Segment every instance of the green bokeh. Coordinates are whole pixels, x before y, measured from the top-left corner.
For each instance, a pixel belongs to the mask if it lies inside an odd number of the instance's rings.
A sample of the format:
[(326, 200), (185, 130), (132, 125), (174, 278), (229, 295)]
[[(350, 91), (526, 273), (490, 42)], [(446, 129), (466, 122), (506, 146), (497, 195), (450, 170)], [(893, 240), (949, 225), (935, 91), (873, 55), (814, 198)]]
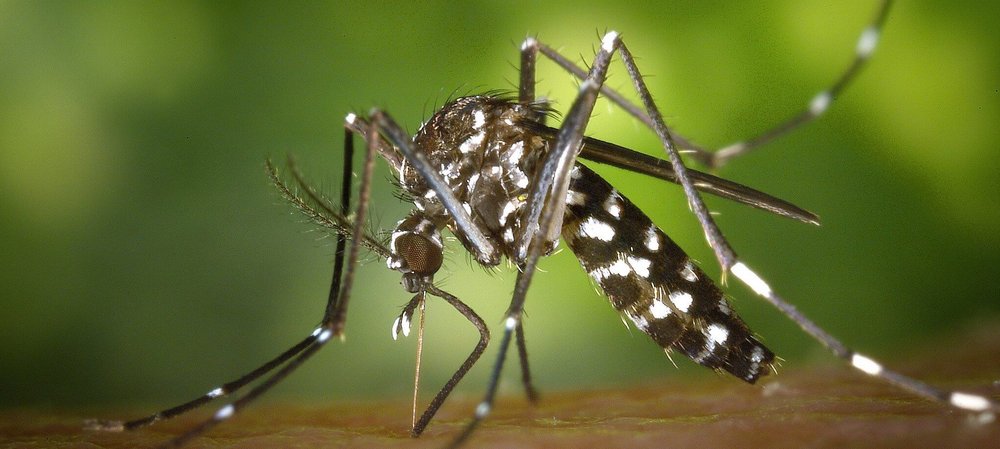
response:
[[(670, 124), (702, 144), (720, 146), (760, 131), (799, 110), (849, 62), (857, 35), (875, 8), (873, 2), (774, 1), (733, 5), (655, 2), (629, 5), (488, 2), (404, 4), (400, 3), (0, 2), (0, 286), (0, 405), (126, 403), (165, 405), (196, 395), (255, 366), (309, 333), (320, 317), (329, 280), (331, 243), (290, 211), (265, 180), (263, 160), (292, 153), (319, 186), (337, 185), (344, 113), (382, 106), (412, 130), (451, 94), (514, 88), (518, 42), (531, 33), (578, 60), (590, 58), (603, 30), (618, 29), (636, 56)], [(820, 121), (726, 167), (721, 174), (788, 199), (822, 215), (823, 227), (806, 226), (717, 200), (709, 200), (734, 247), (784, 295), (831, 332), (876, 355), (888, 356), (1000, 316), (996, 275), (1000, 249), (1000, 70), (995, 3), (908, 2), (896, 5), (873, 63)], [(713, 375), (681, 360), (679, 371), (641, 333), (626, 330), (566, 250), (544, 262), (528, 304), (527, 330), (533, 365), (541, 389), (640, 382), (681, 375)], [(393, 343), (388, 329), (407, 297), (394, 274), (371, 256), (360, 277), (344, 343), (334, 342), (275, 394), (319, 400), (341, 397), (407, 397), (412, 375), (414, 338)], [(718, 271), (679, 190), (638, 176), (600, 169), (711, 272)], [(468, 301), (496, 331), (512, 289), (513, 272), (485, 273), (454, 247), (441, 285)], [(444, 381), (475, 343), (475, 331), (440, 301), (430, 304), (424, 366), (428, 390)], [(740, 285), (730, 289), (739, 310), (791, 369), (829, 356)], [(656, 139), (626, 115), (601, 103), (589, 134), (656, 153)], [(539, 89), (564, 110), (575, 90), (571, 77), (542, 62)], [(381, 181), (373, 210), (380, 227), (389, 227), (408, 210)], [(490, 351), (459, 391), (478, 395), (494, 355)], [(629, 80), (616, 62), (609, 83), (626, 89)], [(516, 391), (517, 375), (509, 372), (504, 391)], [(378, 178), (391, 176), (382, 163)]]

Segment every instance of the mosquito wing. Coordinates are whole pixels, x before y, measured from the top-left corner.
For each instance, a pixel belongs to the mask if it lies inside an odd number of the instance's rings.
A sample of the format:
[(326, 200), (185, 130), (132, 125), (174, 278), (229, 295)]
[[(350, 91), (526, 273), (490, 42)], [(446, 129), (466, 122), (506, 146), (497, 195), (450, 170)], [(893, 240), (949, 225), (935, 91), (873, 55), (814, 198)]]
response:
[[(819, 225), (819, 217), (815, 214), (786, 201), (744, 185), (689, 168), (687, 171), (694, 185), (698, 190), (772, 213), (807, 223)], [(669, 161), (650, 156), (612, 143), (589, 137), (584, 137), (580, 158), (609, 165), (679, 184), (679, 180)], [(541, 124), (532, 122), (522, 125), (546, 139), (554, 139), (558, 130)]]

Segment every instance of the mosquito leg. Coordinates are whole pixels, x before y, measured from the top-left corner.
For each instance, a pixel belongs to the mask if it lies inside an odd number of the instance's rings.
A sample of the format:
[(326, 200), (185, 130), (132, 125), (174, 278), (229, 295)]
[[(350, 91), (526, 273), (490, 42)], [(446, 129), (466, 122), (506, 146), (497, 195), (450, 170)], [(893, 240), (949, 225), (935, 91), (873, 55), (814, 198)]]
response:
[[(688, 139), (668, 128), (678, 148), (690, 152), (697, 161), (711, 168), (719, 168), (731, 160), (771, 141), (813, 120), (822, 114), (836, 97), (857, 75), (873, 53), (877, 45), (880, 33), (888, 14), (892, 1), (884, 0), (880, 5), (874, 19), (864, 30), (858, 40), (854, 60), (830, 87), (813, 97), (806, 109), (790, 119), (755, 137), (731, 144), (718, 150), (711, 150), (695, 144)], [(655, 125), (650, 116), (642, 109), (608, 86), (601, 86), (601, 94), (652, 129)], [(532, 48), (540, 52), (559, 66), (582, 80), (587, 77), (587, 72), (552, 48), (530, 38)]]
[[(738, 260), (714, 223), (694, 189), (674, 146), (674, 140), (655, 107), (630, 54), (625, 46), (621, 45), (621, 54), (631, 78), (657, 133), (667, 151), (675, 171), (716, 255), (724, 269), (729, 271), (775, 307), (795, 322), (806, 332), (852, 366), (869, 375), (883, 379), (917, 395), (965, 410), (984, 413), (990, 419), (1000, 408), (998, 403), (984, 396), (965, 392), (941, 390), (909, 377), (887, 369), (873, 359), (849, 349), (802, 314), (792, 305), (780, 298), (759, 276)], [(884, 2), (873, 24), (863, 33), (858, 45), (857, 58), (849, 69), (833, 87), (814, 98), (801, 123), (813, 119), (825, 110), (831, 100), (853, 77), (874, 48), (880, 27), (884, 21), (889, 2)], [(777, 132), (767, 134), (747, 147), (757, 146), (799, 125), (794, 119), (790, 126), (780, 127)], [(746, 151), (742, 149), (730, 156), (724, 153), (724, 157), (733, 157)]]
[[(197, 408), (215, 399), (234, 393), (288, 361), (316, 342), (320, 332), (317, 328), (312, 334), (271, 360), (235, 380), (227, 382), (192, 400), (145, 417), (129, 421), (107, 420), (85, 420), (85, 427), (92, 430), (115, 431), (133, 430), (147, 426), (159, 421), (169, 419)], [(353, 143), (352, 134), (349, 130), (345, 135), (344, 147), (345, 153), (345, 169), (348, 173), (345, 177), (342, 199), (342, 213), (346, 214), (350, 198), (350, 171), (353, 155)], [(343, 268), (344, 238), (338, 234), (333, 283), (327, 309), (326, 316), (330, 316), (330, 311), (335, 303), (335, 293), (339, 290), (338, 286)], [(269, 173), (273, 176), (273, 167), (268, 164)]]
[[(340, 205), (340, 214), (346, 216), (348, 213), (352, 187), (351, 183), (352, 179), (354, 145), (353, 132), (345, 129), (343, 149), (344, 154)], [(332, 317), (338, 304), (338, 296), (343, 270), (344, 254), (346, 241), (344, 234), (337, 234), (334, 261), (334, 266), (325, 317)]]
[[(323, 324), (333, 331), (334, 336), (342, 337), (352, 287), (360, 251), (365, 235), (365, 222), (371, 197), (371, 180), (374, 170), (375, 156), (378, 146), (377, 139), (371, 139), (367, 142), (359, 192), (358, 203), (356, 209), (354, 226), (351, 238), (351, 243), (347, 257), (347, 262), (339, 292), (335, 299), (336, 305), (332, 311), (328, 310)], [(377, 131), (374, 122), (370, 127), (370, 135), (374, 135)], [(354, 117), (352, 113), (348, 118)]]
[(330, 329), (320, 326), (312, 334), (313, 340), (298, 356), (291, 360), (284, 366), (262, 382), (248, 391), (245, 395), (217, 410), (208, 420), (204, 421), (196, 427), (182, 434), (162, 445), (162, 449), (180, 447), (192, 439), (225, 421), (283, 380), (300, 366), (321, 348), (329, 340), (332, 333)]
[[(519, 102), (527, 104), (537, 101), (535, 95), (537, 54), (539, 47), (538, 41), (533, 37), (527, 37), (521, 45), (521, 55), (519, 75)], [(527, 396), (530, 402), (536, 403), (540, 397), (533, 385), (523, 327), (522, 323), (518, 322), (515, 335), (522, 375), (522, 382)]]
[(657, 108), (637, 66), (631, 54), (622, 42), (619, 47), (619, 53), (635, 89), (649, 116), (653, 122), (653, 127), (661, 142), (676, 175), (687, 197), (689, 206), (697, 218), (705, 234), (707, 240), (722, 268), (723, 273), (727, 272), (737, 259), (736, 255), (722, 234), (697, 191), (677, 150), (673, 138), (663, 120), (662, 116)]
[(192, 439), (233, 416), (236, 412), (241, 410), (254, 400), (286, 377), (325, 344), (331, 336), (331, 330), (319, 326), (310, 337), (310, 341), (304, 350), (286, 364), (279, 370), (249, 391), (237, 400), (222, 407), (215, 412), (211, 418), (164, 444), (160, 448), (179, 448)]
[(129, 421), (107, 420), (86, 420), (84, 426), (89, 430), (112, 431), (126, 431), (138, 429), (152, 424), (156, 422), (172, 418), (197, 408), (219, 397), (223, 397), (238, 390), (257, 379), (266, 374), (301, 352), (315, 341), (316, 337), (315, 332), (290, 348), (275, 358), (237, 379), (224, 384), (195, 399), (142, 418)]
[(767, 301), (777, 308), (835, 354), (866, 374), (878, 377), (920, 396), (946, 403), (964, 410), (993, 413), (1000, 410), (997, 403), (986, 397), (969, 393), (940, 390), (917, 380), (886, 369), (882, 365), (868, 357), (849, 349), (802, 314), (792, 305), (776, 295), (764, 280), (737, 258), (715, 224), (687, 176), (687, 172), (674, 147), (672, 139), (657, 110), (630, 53), (624, 44), (620, 44), (620, 53), (638, 94), (654, 123), (655, 129), (667, 151), (675, 171), (696, 214), (721, 265)]
[[(646, 109), (645, 114), (651, 120), (653, 128), (656, 132), (666, 152), (678, 180), (682, 186), (688, 199), (689, 204), (699, 221), (708, 241), (725, 273), (737, 261), (736, 256), (709, 213), (707, 208), (697, 192), (677, 151), (674, 140), (655, 105), (630, 52), (620, 39), (615, 39), (614, 43), (620, 51), (621, 57), (642, 103)], [(565, 124), (558, 139), (562, 140), (562, 133), (566, 128)], [(572, 108), (567, 123), (572, 117)], [(595, 66), (591, 73), (597, 68), (595, 59)], [(554, 221), (546, 221), (551, 225)], [(543, 171), (542, 179), (546, 178)], [(559, 195), (558, 191), (553, 195)]]
[[(472, 434), (478, 426), (490, 413), (497, 390), (499, 382), (499, 377), (503, 367), (513, 330), (516, 326), (517, 320), (509, 316), (505, 321), (505, 326), (503, 335), (500, 344), (500, 348), (497, 359), (492, 368), (486, 395), (476, 408), (473, 420), (468, 423), (463, 429), (461, 433), (446, 447), (452, 449), (460, 447)], [(521, 271), (519, 278), (524, 274)]]
[(523, 327), (523, 323), (519, 321), (515, 331), (515, 338), (521, 367), (522, 381), (528, 400), (532, 403), (537, 403), (539, 399), (538, 391), (534, 387), (530, 370), (526, 344)]
[[(581, 84), (579, 93), (567, 113), (557, 136), (555, 146), (546, 157), (544, 164), (535, 176), (535, 182), (529, 197), (525, 236), (517, 245), (515, 259), (520, 265), (532, 258), (537, 259), (542, 247), (557, 240), (560, 235), (562, 217), (566, 207), (565, 200), (569, 184), (569, 173), (581, 148), (584, 132), (595, 104), (600, 88), (603, 84), (614, 49), (619, 41), (617, 33), (610, 32), (604, 38), (601, 49), (596, 55), (589, 75)], [(534, 257), (528, 257), (529, 246), (537, 246)], [(535, 231), (540, 231), (542, 240), (536, 242), (538, 235)]]
[[(349, 296), (364, 234), (364, 223), (370, 198), (371, 181), (374, 165), (374, 155), (377, 146), (372, 140), (367, 146), (361, 181), (358, 205), (356, 209), (356, 217), (345, 269), (336, 296), (330, 295), (336, 305), (332, 312), (327, 312), (322, 324), (313, 333), (314, 340), (297, 356), (270, 377), (235, 401), (217, 410), (212, 418), (167, 443), (164, 447), (179, 447), (189, 440), (231, 417), (255, 399), (267, 391), (286, 377), (320, 349), (333, 336), (342, 336), (344, 327)], [(337, 257), (343, 258), (342, 251)], [(338, 286), (335, 280), (334, 286)]]
[(421, 434), (451, 392), (482, 355), (490, 340), (490, 333), (484, 321), (470, 308), (456, 297), (432, 285), (427, 288), (427, 292), (443, 299), (449, 303), (472, 323), (480, 333), (480, 340), (468, 357), (437, 394), (430, 403), (411, 431), (411, 435), (415, 437)]
[(734, 143), (713, 152), (695, 148), (693, 157), (707, 166), (718, 169), (729, 161), (769, 142), (816, 119), (826, 111), (830, 105), (850, 82), (853, 81), (875, 50), (892, 2), (891, 0), (886, 0), (881, 3), (873, 20), (862, 32), (858, 39), (854, 58), (848, 67), (831, 86), (815, 95), (803, 111), (757, 136), (743, 141)]
[(809, 335), (826, 347), (836, 356), (866, 374), (884, 380), (916, 395), (938, 402), (944, 403), (963, 410), (983, 413), (985, 418), (992, 419), (995, 413), (1000, 411), (1000, 404), (987, 397), (971, 393), (938, 389), (921, 381), (887, 369), (880, 363), (847, 347), (800, 312), (792, 305), (776, 294), (766, 282), (741, 261), (732, 266), (732, 274), (803, 329)]
[(612, 56), (620, 41), (616, 32), (610, 32), (605, 35), (588, 77), (581, 85), (580, 92), (566, 115), (553, 150), (547, 155), (543, 165), (536, 175), (529, 198), (526, 219), (526, 230), (515, 254), (521, 266), (518, 275), (512, 300), (507, 312), (497, 360), (493, 367), (486, 395), (477, 407), (473, 418), (449, 447), (457, 447), (463, 443), (489, 414), (498, 388), (499, 378), (512, 337), (519, 324), (527, 291), (544, 247), (553, 240), (550, 231), (552, 227), (557, 228), (554, 238), (558, 238), (570, 179), (570, 171), (582, 143), (583, 135)]
[[(367, 148), (355, 221), (349, 250), (338, 292), (332, 299), (336, 305), (331, 313), (327, 311), (321, 325), (301, 344), (303, 348), (280, 369), (238, 399), (218, 409), (211, 418), (166, 443), (163, 447), (168, 448), (180, 447), (186, 442), (228, 419), (285, 378), (313, 355), (333, 336), (342, 336), (346, 315), (346, 310), (364, 232), (364, 222), (370, 196), (371, 180), (374, 164), (375, 143), (370, 143)], [(344, 253), (339, 252), (336, 258), (343, 259)]]
[(501, 253), (491, 241), (487, 239), (482, 229), (473, 222), (469, 212), (465, 210), (447, 183), (427, 159), (423, 153), (415, 150), (412, 144), (412, 138), (385, 112), (378, 110), (373, 110), (370, 116), (371, 123), (378, 128), (368, 133), (368, 142), (376, 142), (377, 130), (382, 131), (390, 142), (399, 149), (409, 163), (419, 172), (422, 177), (434, 191), (439, 199), (459, 228), (463, 230), (467, 239), (476, 250), (475, 259), (484, 265), (493, 266), (499, 263)]
[[(530, 44), (533, 50), (540, 52), (560, 67), (574, 75), (581, 80), (586, 79), (589, 73), (554, 49), (536, 40), (531, 40)], [(600, 89), (600, 94), (619, 106), (632, 116), (644, 123), (647, 127), (652, 128), (653, 123), (649, 116), (638, 106), (634, 104), (614, 89), (606, 85), (602, 85)], [(673, 134), (675, 141), (678, 145), (686, 149), (701, 148), (674, 132)], [(522, 45), (522, 53), (525, 51)], [(524, 43), (527, 45), (528, 41)]]

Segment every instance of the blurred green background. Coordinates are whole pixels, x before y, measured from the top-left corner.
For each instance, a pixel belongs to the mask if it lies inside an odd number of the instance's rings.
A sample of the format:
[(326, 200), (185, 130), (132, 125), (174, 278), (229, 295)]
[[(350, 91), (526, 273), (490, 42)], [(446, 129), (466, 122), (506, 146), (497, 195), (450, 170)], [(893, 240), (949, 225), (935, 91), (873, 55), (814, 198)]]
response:
[[(624, 4), (473, 2), (438, 3), (0, 2), (0, 286), (0, 405), (142, 404), (157, 408), (185, 400), (245, 372), (307, 335), (318, 321), (326, 298), (333, 246), (282, 202), (264, 175), (263, 160), (294, 153), (305, 173), (328, 191), (338, 183), (343, 115), (379, 105), (412, 130), (451, 94), (515, 88), (518, 44), (532, 34), (576, 60), (590, 59), (604, 29), (618, 29), (636, 56), (669, 123), (700, 143), (716, 147), (752, 135), (798, 111), (849, 63), (858, 35), (876, 8), (875, 1), (659, 2)], [(878, 356), (891, 356), (1000, 317), (996, 269), (1000, 264), (1000, 47), (995, 26), (1000, 4), (908, 2), (897, 4), (872, 63), (822, 120), (724, 168), (720, 174), (780, 196), (821, 214), (823, 227), (811, 227), (710, 198), (709, 202), (734, 246), (777, 290), (845, 342)], [(684, 360), (677, 370), (641, 332), (626, 330), (567, 250), (545, 261), (529, 298), (526, 331), (537, 383), (545, 390), (631, 384), (678, 376), (714, 376)], [(411, 387), (414, 338), (392, 342), (389, 326), (408, 297), (381, 261), (369, 257), (359, 279), (345, 343), (334, 342), (283, 385), (271, 397), (323, 401), (341, 397), (390, 397), (405, 402)], [(600, 169), (712, 273), (719, 271), (678, 188), (626, 173)], [(497, 332), (515, 277), (509, 269), (488, 275), (455, 246), (449, 255), (440, 284), (473, 306)], [(446, 379), (475, 343), (476, 331), (443, 302), (429, 304), (424, 367), (427, 394)], [(735, 305), (790, 369), (832, 358), (777, 313), (734, 284)], [(620, 111), (601, 103), (588, 134), (658, 154), (654, 136)], [(542, 62), (539, 89), (564, 111), (576, 90), (571, 77)], [(409, 209), (380, 181), (373, 212), (380, 227), (389, 227)], [(458, 391), (478, 396), (495, 355), (491, 350)], [(629, 79), (616, 61), (609, 83), (626, 89)], [(516, 393), (517, 374), (508, 369), (503, 391)], [(391, 176), (381, 163), (378, 179)]]

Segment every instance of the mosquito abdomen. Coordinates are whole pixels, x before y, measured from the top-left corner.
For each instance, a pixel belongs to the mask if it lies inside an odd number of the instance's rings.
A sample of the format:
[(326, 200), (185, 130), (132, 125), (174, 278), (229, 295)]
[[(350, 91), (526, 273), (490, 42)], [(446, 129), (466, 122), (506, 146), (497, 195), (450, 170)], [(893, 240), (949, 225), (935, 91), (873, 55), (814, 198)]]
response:
[(756, 339), (711, 279), (694, 264), (683, 250), (660, 230), (643, 212), (598, 175), (578, 163), (574, 168), (567, 200), (568, 205), (562, 228), (562, 235), (586, 271), (600, 286), (616, 309), (667, 351), (679, 351), (703, 366), (726, 371), (750, 383), (769, 372), (774, 354)]

